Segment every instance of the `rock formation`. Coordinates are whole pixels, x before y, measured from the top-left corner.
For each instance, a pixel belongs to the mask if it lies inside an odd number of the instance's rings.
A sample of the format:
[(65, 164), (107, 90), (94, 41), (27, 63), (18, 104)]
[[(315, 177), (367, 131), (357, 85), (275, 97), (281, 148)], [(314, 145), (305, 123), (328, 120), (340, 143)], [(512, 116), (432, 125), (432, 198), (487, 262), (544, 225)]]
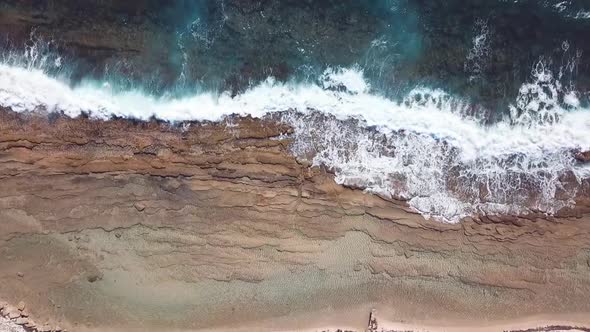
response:
[(583, 151), (585, 152), (580, 152), (576, 153), (576, 159), (582, 162), (590, 162), (590, 151)]
[[(34, 319), (74, 331), (107, 328), (157, 330), (168, 328), (188, 329), (256, 326), (255, 330), (270, 330), (296, 322), (310, 324), (341, 310), (359, 309), (357, 314), (337, 318), (341, 325), (366, 326), (361, 318), (375, 306), (383, 318), (392, 321), (443, 321), (484, 322), (500, 317), (508, 320), (542, 314), (565, 315), (590, 313), (590, 186), (586, 184), (576, 207), (551, 218), (543, 216), (471, 218), (455, 225), (426, 221), (403, 204), (337, 185), (331, 173), (295, 159), (289, 152), (289, 141), (281, 136), (291, 128), (264, 119), (236, 118), (220, 123), (194, 123), (175, 126), (155, 121), (146, 123), (115, 119), (105, 122), (86, 119), (0, 111), (0, 297), (16, 306), (22, 300)], [(574, 318), (582, 324), (590, 324), (581, 316)], [(264, 325), (268, 319), (277, 319), (275, 325)]]

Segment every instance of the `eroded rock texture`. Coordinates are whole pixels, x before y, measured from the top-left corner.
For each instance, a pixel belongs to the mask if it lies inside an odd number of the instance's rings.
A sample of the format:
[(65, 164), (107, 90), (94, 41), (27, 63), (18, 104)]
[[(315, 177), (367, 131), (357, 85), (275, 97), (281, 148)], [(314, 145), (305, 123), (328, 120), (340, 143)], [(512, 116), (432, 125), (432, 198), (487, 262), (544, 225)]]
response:
[[(99, 121), (14, 113), (4, 109), (0, 115), (0, 297), (16, 305), (22, 299), (38, 321), (49, 320), (74, 330), (115, 328), (147, 330), (217, 328), (256, 326), (255, 330), (313, 327), (318, 320), (329, 318), (350, 326), (366, 327), (366, 314), (373, 306), (388, 320), (416, 322), (459, 320), (485, 322), (489, 320), (518, 318), (538, 314), (590, 314), (590, 217), (587, 206), (588, 188), (580, 195), (578, 207), (552, 220), (543, 217), (470, 219), (454, 226), (425, 220), (402, 204), (336, 185), (330, 173), (297, 160), (289, 154), (288, 127), (265, 120), (246, 118), (173, 127), (162, 122), (136, 123), (126, 120)], [(357, 312), (362, 314), (336, 316), (337, 312)]]

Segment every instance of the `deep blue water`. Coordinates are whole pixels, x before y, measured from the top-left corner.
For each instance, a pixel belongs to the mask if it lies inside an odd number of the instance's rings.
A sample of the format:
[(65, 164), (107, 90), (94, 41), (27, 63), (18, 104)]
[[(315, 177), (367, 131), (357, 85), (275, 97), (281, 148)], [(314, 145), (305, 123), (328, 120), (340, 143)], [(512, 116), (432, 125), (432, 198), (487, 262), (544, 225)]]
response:
[[(90, 76), (113, 81), (122, 88), (141, 85), (153, 94), (177, 93), (186, 94), (201, 89), (228, 90), (235, 94), (271, 76), (281, 80), (313, 80), (327, 67), (361, 66), (373, 89), (393, 97), (401, 95), (418, 85), (443, 88), (491, 109), (505, 109), (497, 106), (513, 101), (521, 84), (527, 80), (534, 65), (542, 59), (557, 72), (569, 62), (576, 61), (564, 80), (575, 85), (578, 91), (587, 91), (590, 87), (590, 68), (586, 59), (590, 46), (586, 41), (590, 28), (590, 4), (586, 1), (450, 0), (446, 1), (410, 0), (178, 0), (101, 1), (95, 0), (31, 1), (4, 1), (0, 5), (5, 13), (14, 11), (31, 16), (31, 23), (25, 28), (35, 29), (37, 37), (52, 40), (58, 53), (67, 58), (72, 82)], [(24, 29), (0, 25), (1, 37), (12, 48), (21, 47), (29, 36)], [(86, 46), (88, 38), (100, 40), (96, 48)]]

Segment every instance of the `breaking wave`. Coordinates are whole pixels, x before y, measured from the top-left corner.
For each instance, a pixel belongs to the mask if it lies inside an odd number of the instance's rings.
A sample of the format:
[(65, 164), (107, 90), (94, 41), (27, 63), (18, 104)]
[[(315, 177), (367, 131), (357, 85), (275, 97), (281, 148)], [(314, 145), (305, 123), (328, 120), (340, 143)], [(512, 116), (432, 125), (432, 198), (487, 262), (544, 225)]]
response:
[(361, 68), (329, 68), (313, 83), (279, 83), (271, 78), (234, 97), (227, 93), (206, 92), (180, 98), (154, 97), (140, 90), (118, 91), (107, 82), (85, 81), (74, 87), (43, 68), (61, 66), (61, 57), (34, 60), (42, 62), (41, 66), (5, 61), (0, 66), (0, 106), (19, 112), (59, 112), (74, 117), (85, 114), (97, 119), (108, 119), (114, 116), (147, 120), (152, 117), (173, 121), (199, 120), (220, 121), (230, 115), (270, 117), (289, 123), (294, 129), (292, 150), (298, 157), (311, 159), (315, 165), (327, 167), (335, 172), (337, 182), (388, 197), (406, 200), (411, 207), (425, 216), (449, 222), (458, 222), (464, 217), (480, 214), (524, 214), (534, 212), (552, 214), (565, 207), (572, 205), (583, 178), (590, 175), (589, 169), (576, 161), (573, 151), (590, 149), (590, 112), (580, 106), (575, 89), (560, 83), (560, 73), (553, 73), (540, 61), (533, 69), (530, 82), (523, 84), (519, 96), (503, 120), (493, 124), (485, 124), (485, 119), (469, 116), (471, 105), (441, 90), (424, 87), (416, 88), (400, 101), (388, 99), (372, 89)]

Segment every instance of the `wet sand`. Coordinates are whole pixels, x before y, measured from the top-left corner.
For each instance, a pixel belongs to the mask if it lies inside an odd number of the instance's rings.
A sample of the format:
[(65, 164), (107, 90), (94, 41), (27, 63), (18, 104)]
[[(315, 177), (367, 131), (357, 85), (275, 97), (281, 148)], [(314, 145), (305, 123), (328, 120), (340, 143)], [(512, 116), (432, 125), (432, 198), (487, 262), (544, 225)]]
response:
[[(562, 315), (558, 317), (540, 316), (508, 321), (499, 320), (494, 322), (487, 322), (480, 324), (474, 322), (464, 321), (446, 322), (442, 324), (435, 322), (407, 323), (392, 322), (382, 318), (377, 314), (377, 328), (371, 329), (368, 325), (370, 314), (359, 310), (349, 312), (334, 312), (326, 311), (319, 313), (308, 313), (299, 317), (281, 318), (239, 326), (229, 326), (221, 328), (191, 330), (189, 331), (208, 331), (213, 332), (232, 331), (236, 332), (259, 331), (292, 332), (342, 332), (346, 331), (355, 332), (469, 332), (501, 332), (505, 331), (514, 332), (575, 331), (585, 332), (590, 331), (590, 318), (586, 315)], [(108, 329), (99, 331), (112, 332), (120, 332), (125, 329)], [(81, 329), (85, 332), (98, 332), (100, 329)], [(354, 320), (358, 323), (346, 325), (341, 322), (346, 321), (350, 322)], [(189, 330), (171, 330), (165, 331), (185, 331)]]
[[(582, 314), (574, 315), (539, 316), (507, 321), (501, 320), (479, 323), (471, 321), (424, 322), (408, 323), (392, 322), (383, 318), (379, 312), (374, 311), (378, 327), (372, 329), (368, 324), (370, 313), (365, 314), (365, 322), (358, 325), (343, 325), (338, 322), (349, 320), (353, 316), (358, 316), (362, 312), (355, 311), (344, 313), (327, 313), (324, 317), (319, 319), (316, 326), (310, 328), (286, 329), (279, 328), (274, 331), (287, 332), (328, 332), (343, 331), (394, 332), (400, 331), (423, 332), (472, 332), (527, 331), (531, 332), (540, 331), (590, 331), (590, 316)], [(264, 324), (241, 328), (235, 331), (251, 331), (264, 328)], [(315, 322), (312, 318), (310, 323)]]

